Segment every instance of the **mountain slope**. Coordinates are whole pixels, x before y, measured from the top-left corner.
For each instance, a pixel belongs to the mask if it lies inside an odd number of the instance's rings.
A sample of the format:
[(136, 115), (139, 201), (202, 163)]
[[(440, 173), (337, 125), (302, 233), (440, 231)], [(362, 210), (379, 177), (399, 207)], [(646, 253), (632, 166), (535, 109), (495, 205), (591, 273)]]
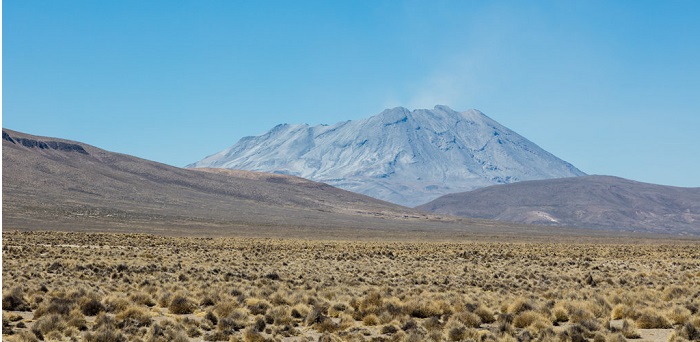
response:
[(244, 138), (231, 147), (188, 166), (195, 169), (201, 167), (239, 169), (289, 174), (317, 181), (398, 204), (409, 206), (421, 204), (445, 194), (473, 189), (489, 185), (527, 180), (579, 176), (584, 174), (571, 165), (557, 158), (521, 136), (475, 110), (459, 113), (445, 106), (437, 106), (432, 110), (422, 109), (413, 111), (400, 107), (386, 110), (378, 115), (362, 120), (342, 122), (331, 126), (280, 125), (261, 136)]
[(645, 238), (641, 236), (583, 229), (525, 225), (486, 220), (439, 216), (414, 210), (293, 176), (224, 169), (182, 169), (122, 154), (105, 151), (83, 143), (68, 140), (35, 136), (3, 129), (2, 230), (49, 230), (140, 233), (205, 237), (222, 236), (247, 236), (280, 238), (376, 240), (427, 240), (484, 239), (494, 241), (552, 241), (568, 241), (572, 240), (605, 241), (610, 237), (629, 239)]
[(436, 213), (476, 218), (493, 219), (514, 222), (584, 227), (623, 230), (635, 230), (647, 232), (700, 235), (700, 188), (683, 188), (643, 183), (610, 176), (586, 176), (580, 177), (523, 182), (504, 185), (497, 185), (467, 192), (446, 195), (416, 208)]
[(55, 225), (82, 227), (150, 227), (161, 226), (165, 229), (174, 229), (179, 225), (190, 229), (211, 224), (229, 226), (295, 226), (306, 225), (310, 227), (350, 227), (370, 218), (399, 219), (424, 219), (428, 216), (409, 209), (323, 184), (291, 176), (227, 170), (187, 170), (100, 149), (82, 143), (60, 139), (33, 136), (3, 129), (3, 228), (38, 227), (48, 229)]

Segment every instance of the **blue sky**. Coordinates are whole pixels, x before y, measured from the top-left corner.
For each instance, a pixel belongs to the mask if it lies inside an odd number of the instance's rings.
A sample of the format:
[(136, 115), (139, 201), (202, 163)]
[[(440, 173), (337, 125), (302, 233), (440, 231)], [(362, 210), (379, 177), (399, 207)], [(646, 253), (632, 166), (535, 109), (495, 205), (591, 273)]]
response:
[(60, 1), (4, 0), (3, 5), (3, 127), (38, 135), (56, 136), (85, 142), (105, 149), (181, 166), (222, 150), (247, 135), (259, 135), (280, 123), (331, 123), (373, 116), (388, 107), (429, 108), (441, 103), (460, 111), (474, 107), (587, 173), (614, 175), (652, 183), (700, 187), (700, 1), (167, 1)]

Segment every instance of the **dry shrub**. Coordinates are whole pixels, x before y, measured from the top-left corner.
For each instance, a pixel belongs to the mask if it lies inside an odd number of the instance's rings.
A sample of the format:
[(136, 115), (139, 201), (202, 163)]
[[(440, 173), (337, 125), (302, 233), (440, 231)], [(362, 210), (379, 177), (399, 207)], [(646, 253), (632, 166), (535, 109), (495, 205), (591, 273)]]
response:
[(173, 297), (168, 306), (168, 311), (173, 314), (179, 314), (177, 315), (187, 314), (191, 314), (195, 308), (195, 304), (191, 301), (184, 295), (178, 294)]
[(217, 313), (218, 317), (227, 317), (231, 315), (231, 313), (238, 309), (238, 307), (237, 303), (231, 300), (223, 300), (216, 304), (213, 311)]
[(39, 340), (33, 333), (26, 331), (21, 331), (21, 332), (14, 334), (10, 336), (3, 336), (3, 340), (5, 337), (8, 342), (39, 342)]
[(356, 321), (355, 320), (351, 315), (347, 314), (342, 314), (338, 317), (340, 320), (339, 329), (341, 330), (345, 330), (349, 328), (354, 326)]
[(514, 302), (507, 307), (507, 312), (513, 314), (518, 314), (527, 311), (534, 310), (534, 305), (530, 300), (522, 298), (517, 298)]
[(466, 340), (471, 341), (484, 341), (490, 336), (494, 337), (493, 336), (490, 332), (482, 330), (480, 330), (472, 328), (467, 328), (466, 331)]
[(24, 298), (22, 288), (16, 287), (7, 293), (3, 294), (2, 301), (2, 310), (7, 311), (31, 311), (31, 308), (29, 304)]
[(689, 318), (689, 323), (695, 326), (695, 327), (700, 329), (700, 316), (695, 316), (690, 319)]
[(345, 303), (335, 303), (329, 307), (328, 311), (328, 315), (331, 317), (338, 317), (341, 313), (345, 313), (347, 309), (348, 310), (349, 306)]
[(423, 327), (430, 332), (433, 331), (438, 331), (442, 330), (443, 326), (438, 317), (434, 316), (424, 320), (422, 324)]
[(96, 298), (88, 298), (84, 297), (79, 303), (80, 311), (86, 316), (95, 316), (99, 313), (106, 310), (105, 306)]
[(681, 325), (687, 323), (691, 316), (691, 311), (684, 307), (676, 306), (667, 312), (666, 317), (674, 324)]
[(219, 316), (219, 321), (217, 325), (218, 330), (226, 334), (230, 334), (236, 331), (243, 329), (247, 325), (248, 319), (248, 313), (243, 309), (235, 309), (226, 316), (224, 317)]
[(163, 308), (167, 308), (169, 305), (172, 295), (172, 293), (166, 291), (158, 298), (158, 302), (157, 303), (159, 307)]
[(232, 335), (233, 333), (242, 329), (246, 327), (246, 322), (242, 320), (233, 319), (233, 318), (228, 317), (220, 319), (217, 328), (224, 336)]
[(453, 308), (451, 304), (445, 300), (441, 299), (437, 300), (435, 300), (435, 304), (439, 311), (441, 315), (449, 315), (453, 313), (454, 312)]
[(47, 341), (62, 341), (63, 339), (63, 335), (61, 332), (55, 331), (51, 331), (44, 336), (44, 339)]
[(678, 334), (680, 336), (688, 340), (693, 341), (700, 341), (700, 329), (696, 326), (691, 323), (692, 322), (688, 322), (683, 325)]
[(205, 320), (209, 321), (212, 325), (216, 325), (218, 322), (218, 317), (211, 311), (207, 311), (207, 312), (204, 317)]
[(565, 322), (569, 320), (568, 311), (567, 307), (563, 304), (561, 303), (557, 303), (554, 307), (552, 311), (553, 320), (556, 322)]
[(298, 319), (302, 319), (308, 316), (308, 315), (310, 311), (310, 307), (304, 304), (297, 304), (291, 308), (290, 314), (293, 318)]
[(666, 301), (671, 301), (681, 297), (682, 296), (687, 295), (688, 291), (686, 288), (678, 286), (673, 286), (666, 288), (663, 292), (662, 298)]
[(569, 309), (568, 315), (570, 323), (579, 323), (585, 321), (591, 320), (595, 318), (594, 314), (585, 308), (577, 305), (572, 305)]
[(688, 342), (688, 340), (682, 337), (678, 332), (674, 330), (669, 336), (667, 340), (664, 342)]
[(317, 323), (321, 322), (326, 318), (323, 314), (322, 308), (318, 306), (314, 306), (309, 312), (305, 319), (305, 323), (307, 326), (311, 326)]
[(441, 312), (435, 303), (436, 302), (421, 300), (412, 300), (405, 306), (405, 310), (411, 317), (420, 318), (427, 318), (441, 315)]
[(611, 304), (603, 297), (597, 294), (591, 298), (582, 303), (582, 306), (592, 313), (596, 318), (601, 318), (609, 316), (612, 308)]
[(61, 315), (55, 314), (50, 314), (43, 316), (38, 320), (37, 320), (32, 328), (32, 332), (40, 339), (44, 339), (43, 336), (53, 331), (61, 333), (66, 327), (66, 323)]
[(76, 308), (70, 313), (67, 320), (67, 324), (71, 327), (73, 327), (81, 331), (87, 330), (88, 329), (87, 324), (87, 322), (84, 316), (79, 309)]
[(443, 334), (441, 330), (434, 330), (428, 332), (428, 340), (436, 342), (440, 342), (443, 341)]
[(531, 341), (533, 338), (531, 332), (528, 330), (523, 330), (519, 332), (516, 337), (518, 341)]
[(199, 302), (200, 305), (204, 307), (214, 306), (218, 301), (219, 299), (217, 295), (215, 294), (208, 293), (204, 293), (201, 298)]
[(63, 316), (67, 316), (72, 310), (74, 303), (69, 299), (60, 297), (56, 297), (51, 299), (48, 303), (42, 303), (34, 312), (34, 318), (37, 319), (44, 315), (49, 314), (58, 314)]
[(114, 295), (110, 295), (103, 300), (104, 304), (105, 311), (112, 313), (119, 313), (125, 310), (131, 306), (131, 303), (127, 299)]
[(495, 322), (495, 318), (492, 310), (491, 310), (487, 307), (483, 305), (480, 305), (474, 310), (474, 314), (478, 315), (482, 322), (487, 324)]
[(404, 304), (399, 298), (393, 297), (390, 298), (384, 301), (384, 311), (389, 314), (394, 318), (400, 316), (404, 311)]
[(142, 327), (150, 326), (152, 322), (151, 315), (141, 307), (131, 306), (119, 313), (115, 316), (116, 322), (118, 327), (122, 328), (135, 327), (135, 328)]
[(613, 307), (611, 314), (611, 318), (615, 320), (620, 319), (628, 318), (635, 319), (639, 317), (639, 313), (631, 307), (625, 304), (618, 304)]
[(204, 341), (228, 341), (226, 340), (233, 341), (240, 341), (240, 339), (235, 339), (232, 337), (228, 337), (231, 335), (220, 331), (215, 331), (217, 332), (213, 332), (205, 334), (203, 338)]
[(408, 336), (406, 333), (400, 330), (395, 333), (390, 335), (390, 337), (389, 341), (396, 342), (405, 342)]
[(156, 303), (155, 303), (150, 295), (139, 291), (134, 293), (129, 296), (130, 300), (135, 304), (140, 305), (151, 307), (155, 306)]
[(246, 342), (262, 342), (266, 341), (265, 337), (259, 332), (252, 328), (246, 328), (243, 332), (243, 340)]
[(335, 336), (329, 333), (324, 333), (318, 338), (318, 342), (341, 342), (342, 340)]
[(506, 335), (498, 338), (498, 342), (518, 342), (518, 341), (515, 337), (508, 335)]
[(623, 322), (621, 331), (622, 335), (626, 338), (635, 339), (640, 337), (640, 336), (634, 325), (631, 320), (625, 319)]
[(540, 324), (545, 321), (549, 327), (551, 324), (543, 315), (537, 312), (533, 311), (525, 311), (516, 315), (513, 319), (513, 325), (517, 328), (524, 328), (532, 325), (536, 323)]
[(184, 325), (170, 319), (166, 319), (158, 323), (151, 325), (146, 336), (146, 342), (185, 342), (189, 340), (184, 333), (185, 327)]
[(382, 326), (381, 331), (380, 329), (381, 334), (387, 334), (392, 335), (399, 331), (399, 328), (394, 325), (388, 324), (390, 325), (386, 325)]
[(667, 319), (662, 316), (651, 310), (646, 310), (637, 318), (635, 322), (638, 328), (643, 329), (666, 329), (671, 328), (671, 324)]
[(362, 320), (363, 324), (367, 326), (374, 326), (379, 324), (380, 322), (379, 318), (374, 314), (368, 314), (370, 315), (366, 315)]
[(3, 322), (3, 327), (7, 327), (9, 324), (9, 322), (15, 322), (20, 321), (24, 318), (21, 315), (9, 313), (6, 315), (4, 312), (2, 316)]
[(276, 292), (270, 299), (271, 303), (277, 306), (285, 305), (289, 305), (290, 304), (289, 300), (285, 294), (278, 292)]
[(288, 325), (292, 324), (293, 320), (288, 309), (283, 306), (276, 306), (269, 310), (268, 314), (272, 319), (273, 322), (270, 324), (281, 325)]
[(600, 333), (596, 333), (593, 338), (593, 342), (606, 342), (606, 340), (605, 335), (604, 335)]
[(394, 316), (393, 316), (387, 312), (382, 312), (378, 317), (380, 321), (381, 324), (387, 324), (393, 321), (394, 320)]
[(450, 320), (445, 327), (447, 331), (447, 336), (450, 341), (461, 341), (466, 340), (467, 336), (467, 329), (465, 325), (458, 321), (454, 320)]
[[(586, 319), (588, 320), (583, 320), (578, 323), (580, 325), (586, 329), (587, 331), (592, 332), (600, 330), (600, 323), (595, 319)], [(590, 337), (589, 335), (586, 337)]]
[(73, 341), (81, 337), (80, 334), (80, 330), (79, 330), (75, 327), (67, 327), (67, 328), (63, 330), (63, 336), (67, 337), (72, 341)]
[(248, 298), (246, 301), (246, 305), (249, 311), (252, 315), (264, 315), (271, 306), (269, 302), (255, 298)]
[(461, 312), (451, 316), (449, 320), (455, 320), (463, 324), (464, 326), (472, 328), (476, 328), (480, 327), (482, 322), (480, 316), (474, 313), (468, 312)]
[(116, 327), (116, 323), (114, 317), (110, 315), (108, 315), (104, 313), (99, 313), (95, 318), (94, 324), (93, 326), (93, 330), (103, 327), (114, 328)]
[[(190, 340), (187, 335), (182, 332), (178, 331), (169, 331), (166, 335), (167, 341), (170, 342), (189, 342)], [(194, 337), (196, 336), (188, 336), (190, 337)]]
[(569, 325), (565, 331), (561, 332), (559, 338), (561, 342), (563, 336), (565, 340), (575, 341), (579, 341), (583, 342), (587, 341), (586, 333), (587, 333), (585, 328), (578, 324), (572, 324), (574, 325)]
[(372, 291), (365, 296), (359, 303), (358, 309), (365, 314), (373, 314), (378, 315), (381, 311), (383, 305), (383, 301), (380, 293), (376, 291)]
[(402, 324), (404, 325), (401, 325), (401, 330), (409, 332), (407, 331), (417, 330), (418, 328), (418, 324), (415, 320), (411, 319), (409, 319)]
[(334, 321), (327, 317), (323, 317), (320, 322), (317, 323), (313, 325), (314, 329), (319, 332), (322, 333), (333, 333), (339, 330), (340, 329), (340, 325), (334, 322)]
[(610, 335), (606, 338), (606, 342), (627, 342), (627, 341), (623, 335), (619, 333), (615, 333)]
[(85, 334), (85, 342), (126, 342), (127, 338), (120, 332), (115, 330), (116, 329), (106, 327), (102, 327), (91, 333), (89, 332)]
[(407, 333), (404, 339), (403, 338), (403, 342), (421, 342), (426, 340), (426, 337), (424, 332), (418, 331), (412, 331), (408, 333)]

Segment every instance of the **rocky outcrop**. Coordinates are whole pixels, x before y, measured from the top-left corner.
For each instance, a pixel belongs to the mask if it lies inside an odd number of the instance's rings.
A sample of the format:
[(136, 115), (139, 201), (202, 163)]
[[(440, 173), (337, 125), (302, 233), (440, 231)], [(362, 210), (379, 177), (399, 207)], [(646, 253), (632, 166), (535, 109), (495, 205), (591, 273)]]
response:
[(2, 139), (10, 142), (14, 144), (18, 144), (28, 148), (49, 149), (68, 152), (74, 152), (84, 154), (89, 154), (81, 145), (68, 143), (57, 141), (43, 141), (25, 138), (13, 137), (9, 135), (6, 131), (2, 131)]

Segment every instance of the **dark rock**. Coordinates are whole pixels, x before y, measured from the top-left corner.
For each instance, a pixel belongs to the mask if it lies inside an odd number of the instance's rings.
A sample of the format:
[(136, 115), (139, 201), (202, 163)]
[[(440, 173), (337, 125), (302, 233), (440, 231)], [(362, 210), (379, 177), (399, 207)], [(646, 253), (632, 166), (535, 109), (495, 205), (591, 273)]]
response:
[(23, 146), (28, 148), (49, 149), (60, 151), (69, 152), (75, 152), (88, 155), (89, 153), (80, 145), (57, 141), (42, 141), (33, 139), (25, 138), (13, 138), (5, 131), (2, 132), (3, 139), (10, 142), (14, 144), (19, 144)]

